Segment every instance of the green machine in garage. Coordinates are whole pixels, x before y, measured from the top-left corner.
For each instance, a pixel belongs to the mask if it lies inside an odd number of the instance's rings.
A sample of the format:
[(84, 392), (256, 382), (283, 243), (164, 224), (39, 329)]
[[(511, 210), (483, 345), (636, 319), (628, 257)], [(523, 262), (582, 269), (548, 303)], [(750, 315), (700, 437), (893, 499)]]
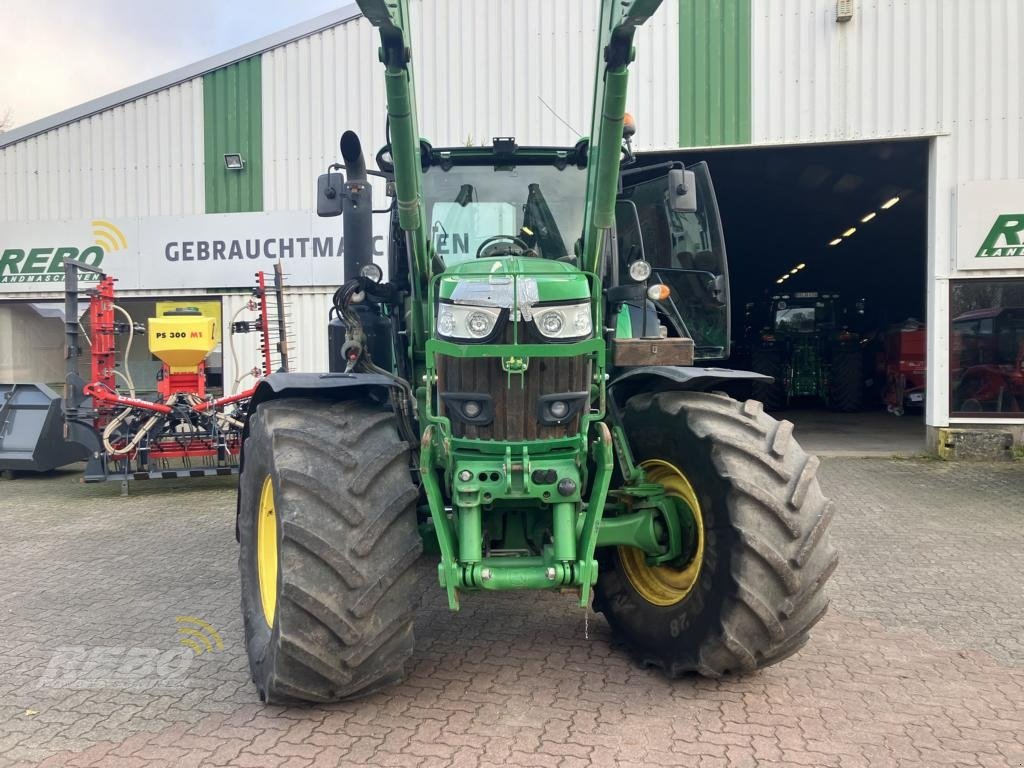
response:
[[(574, 590), (582, 607), (594, 604), (636, 658), (674, 677), (692, 671), (711, 676), (755, 670), (798, 651), (828, 604), (822, 589), (837, 562), (827, 534), (832, 512), (814, 477), (818, 463), (793, 440), (791, 423), (773, 420), (756, 401), (739, 402), (714, 391), (731, 381), (764, 378), (711, 366), (728, 354), (728, 280), (722, 231), (707, 167), (638, 162), (624, 137), (626, 91), (635, 30), (658, 8), (658, 0), (603, 0), (590, 137), (570, 147), (526, 147), (507, 137), (482, 147), (434, 148), (418, 132), (406, 1), (360, 0), (363, 15), (379, 30), (387, 99), (388, 143), (377, 154), (378, 171), (367, 171), (358, 138), (348, 131), (340, 140), (344, 165), (334, 166), (318, 181), (318, 213), (343, 216), (346, 270), (332, 306), (332, 370), (321, 374), (274, 374), (259, 382), (245, 425), (237, 520), (246, 641), (253, 680), (263, 701), (328, 701), (359, 695), (402, 679), (411, 659), (422, 546), (438, 555), (436, 576), (452, 610), (474, 594), (494, 590)], [(392, 196), (388, 281), (371, 258), (371, 174), (383, 175)]]
[(821, 399), (831, 408), (844, 412), (860, 411), (863, 400), (863, 354), (860, 335), (849, 328), (844, 321), (845, 310), (838, 294), (808, 291), (774, 295), (769, 306), (769, 319), (754, 341), (750, 367), (774, 380), (753, 382), (752, 392), (770, 411), (785, 408), (793, 398), (809, 397)]

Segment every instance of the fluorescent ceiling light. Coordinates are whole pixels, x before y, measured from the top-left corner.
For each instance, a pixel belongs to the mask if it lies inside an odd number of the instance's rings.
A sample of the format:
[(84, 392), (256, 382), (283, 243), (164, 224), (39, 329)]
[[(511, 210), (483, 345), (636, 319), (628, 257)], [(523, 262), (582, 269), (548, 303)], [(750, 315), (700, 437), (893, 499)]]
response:
[(841, 243), (842, 241), (842, 237), (838, 237), (829, 242), (829, 246), (835, 246)]
[(777, 284), (781, 284), (783, 283), (783, 279), (781, 278), (777, 280), (776, 281)]
[(881, 205), (881, 209), (885, 210), (890, 208), (897, 204), (901, 199), (897, 196), (892, 198), (891, 198)]
[(797, 265), (796, 268), (798, 270), (804, 269), (806, 265), (805, 263), (801, 263)]
[(867, 223), (877, 216), (876, 212), (871, 212), (862, 217), (860, 221), (863, 223)]
[(856, 228), (852, 227), (842, 233), (842, 237), (849, 237), (856, 232)]
[(798, 272), (798, 268), (793, 268), (790, 272), (789, 274), (795, 274)]

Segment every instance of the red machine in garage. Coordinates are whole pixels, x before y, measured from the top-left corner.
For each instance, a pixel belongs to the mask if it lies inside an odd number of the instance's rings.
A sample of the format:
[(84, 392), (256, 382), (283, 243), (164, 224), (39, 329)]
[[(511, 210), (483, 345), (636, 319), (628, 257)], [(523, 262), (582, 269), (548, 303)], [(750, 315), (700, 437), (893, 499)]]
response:
[[(156, 394), (150, 399), (138, 397), (126, 365), (118, 363), (117, 338), (127, 333), (130, 344), (137, 327), (125, 310), (115, 303), (115, 279), (100, 272), (97, 286), (89, 291), (89, 380), (81, 379), (78, 368), (82, 330), (78, 321), (78, 269), (99, 272), (90, 266), (69, 260), (65, 262), (65, 308), (68, 369), (64, 402), (65, 438), (88, 449), (85, 482), (119, 480), (126, 492), (128, 480), (191, 477), (237, 474), (244, 413), (255, 386), (216, 398), (207, 393), (206, 359), (221, 340), (219, 306), (204, 307), (208, 302), (157, 302), (157, 315), (146, 322), (150, 352), (163, 363), (156, 382)], [(268, 290), (263, 272), (257, 273), (257, 284), (245, 309), (256, 315), (255, 320), (231, 322), (230, 335), (253, 332), (260, 334), (261, 366), (236, 378), (236, 385), (246, 376), (264, 377), (274, 370), (287, 370), (288, 360), (284, 329), (282, 273), (277, 267), (273, 288)], [(277, 302), (278, 366), (272, 365), (268, 300)], [(128, 321), (119, 322), (118, 312)]]
[(1018, 413), (1024, 410), (1024, 307), (996, 307), (969, 311), (958, 316), (952, 322), (952, 350), (951, 361), (954, 379), (953, 394), (953, 411), (960, 413)]
[(915, 408), (923, 408), (925, 403), (926, 373), (927, 369), (926, 354), (927, 342), (925, 324), (912, 318), (901, 324), (892, 326), (886, 331), (884, 349), (885, 384), (883, 392), (883, 400), (889, 412), (895, 415), (903, 415), (908, 407)]

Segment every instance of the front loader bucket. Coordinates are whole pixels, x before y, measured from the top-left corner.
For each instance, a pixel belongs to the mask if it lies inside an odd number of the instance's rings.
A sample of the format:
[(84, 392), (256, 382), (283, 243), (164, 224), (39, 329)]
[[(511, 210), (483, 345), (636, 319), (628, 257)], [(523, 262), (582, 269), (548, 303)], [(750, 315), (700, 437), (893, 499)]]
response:
[(63, 418), (60, 397), (51, 389), (42, 383), (22, 384), (0, 383), (0, 471), (29, 471), (42, 472), (86, 459), (88, 454), (82, 445), (65, 441), (63, 435)]

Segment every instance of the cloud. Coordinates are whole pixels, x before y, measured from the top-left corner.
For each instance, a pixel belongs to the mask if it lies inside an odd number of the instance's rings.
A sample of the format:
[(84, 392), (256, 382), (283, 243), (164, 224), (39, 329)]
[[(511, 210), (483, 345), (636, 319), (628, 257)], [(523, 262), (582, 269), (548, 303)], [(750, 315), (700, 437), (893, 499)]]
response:
[(177, 0), (172, 3), (141, 2), (129, 3), (119, 0), (3, 0), (0, 4), (0, 27), (4, 36), (0, 48), (0, 114), (9, 107), (13, 110), (14, 126), (21, 125), (181, 67), (338, 7), (338, 0), (293, 0), (285, 4), (274, 0)]

